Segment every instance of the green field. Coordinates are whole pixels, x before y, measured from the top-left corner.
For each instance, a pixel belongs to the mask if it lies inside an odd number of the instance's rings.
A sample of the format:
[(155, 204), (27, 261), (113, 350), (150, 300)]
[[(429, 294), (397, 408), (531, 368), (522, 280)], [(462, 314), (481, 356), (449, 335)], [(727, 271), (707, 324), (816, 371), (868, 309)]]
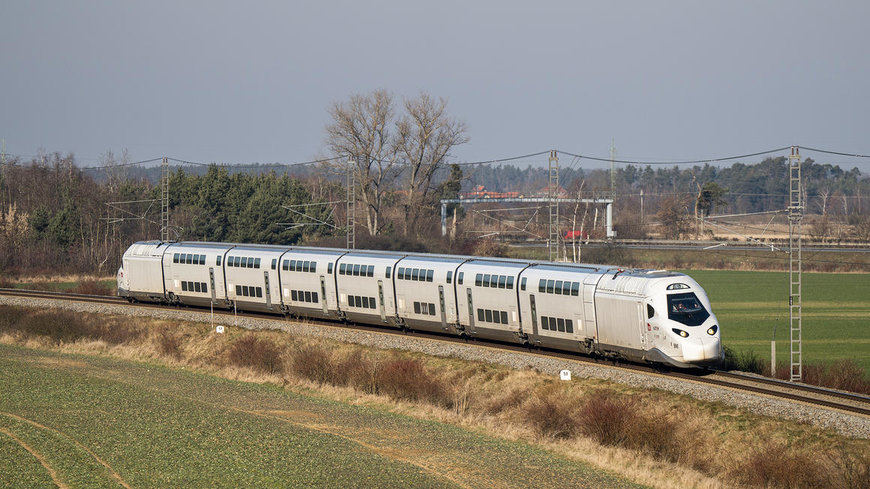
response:
[[(777, 364), (789, 364), (789, 341), (788, 272), (712, 271), (683, 271), (698, 281), (706, 290), (721, 326), (724, 345), (738, 352), (751, 350), (764, 359), (770, 359), (770, 343), (776, 332)], [(804, 273), (802, 294), (803, 326), (803, 360), (805, 364), (820, 364), (850, 359), (870, 373), (870, 274), (848, 274)]]
[(356, 406), (293, 394), (274, 386), (236, 382), (183, 370), (100, 357), (73, 355), (0, 345), (0, 480), (0, 487), (239, 487), (635, 487), (625, 480), (523, 443), (507, 442), (449, 425), (392, 414), (375, 408)]

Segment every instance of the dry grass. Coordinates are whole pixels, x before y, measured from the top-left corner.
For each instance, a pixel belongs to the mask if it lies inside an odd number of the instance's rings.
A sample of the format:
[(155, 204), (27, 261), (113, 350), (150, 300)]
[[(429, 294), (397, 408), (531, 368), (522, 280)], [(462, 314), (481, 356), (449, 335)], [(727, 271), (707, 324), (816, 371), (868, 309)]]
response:
[(867, 487), (870, 477), (870, 441), (851, 440), (823, 430), (796, 423), (755, 416), (741, 410), (663, 392), (637, 389), (601, 381), (561, 382), (538, 372), (395, 351), (388, 352), (312, 338), (298, 339), (279, 332), (228, 329), (226, 334), (215, 334), (209, 325), (101, 316), (0, 306), (0, 341), (37, 347), (113, 355), (183, 365), (241, 381), (278, 383), (288, 389), (317, 390), (323, 396), (356, 403), (374, 403), (399, 412), (485, 430), (509, 439), (530, 440), (570, 457), (625, 474), (642, 483), (660, 487), (721, 487), (737, 485), (752, 487)]

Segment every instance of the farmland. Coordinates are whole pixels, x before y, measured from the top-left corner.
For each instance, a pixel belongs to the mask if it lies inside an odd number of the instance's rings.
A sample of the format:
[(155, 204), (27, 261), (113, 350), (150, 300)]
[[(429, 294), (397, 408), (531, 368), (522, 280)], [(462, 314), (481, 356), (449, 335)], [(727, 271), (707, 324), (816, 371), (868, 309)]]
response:
[[(118, 487), (118, 483), (131, 487), (547, 487), (636, 487), (619, 478), (523, 443), (505, 441), (448, 425), (288, 392), (275, 386), (245, 383), (153, 365), (91, 356), (64, 354), (0, 345), (0, 452), (0, 487)], [(546, 467), (546, 471), (530, 470), (526, 467)]]
[[(697, 280), (706, 290), (722, 327), (723, 344), (737, 351), (752, 351), (765, 360), (770, 358), (770, 343), (775, 331), (777, 343), (777, 365), (788, 365), (789, 358), (788, 272), (724, 271), (685, 271)], [(866, 372), (870, 371), (870, 274), (839, 274), (803, 273), (803, 363), (814, 364), (828, 363), (842, 360), (852, 360), (861, 366)]]

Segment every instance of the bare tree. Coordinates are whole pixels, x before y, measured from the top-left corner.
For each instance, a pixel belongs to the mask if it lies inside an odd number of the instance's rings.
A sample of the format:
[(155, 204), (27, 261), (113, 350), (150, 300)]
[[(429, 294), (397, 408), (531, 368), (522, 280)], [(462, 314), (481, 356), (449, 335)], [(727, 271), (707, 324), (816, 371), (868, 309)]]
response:
[(406, 173), (404, 213), (404, 234), (408, 236), (409, 230), (417, 229), (417, 220), (431, 188), (433, 177), (438, 170), (444, 167), (451, 149), (458, 145), (468, 142), (465, 123), (448, 117), (446, 110), (447, 102), (444, 98), (435, 99), (426, 93), (422, 93), (416, 98), (404, 101), (406, 112), (396, 125), (396, 152), (406, 166)]
[(391, 138), (390, 129), (393, 122), (393, 96), (383, 88), (364, 95), (358, 94), (351, 96), (347, 102), (335, 102), (329, 111), (333, 121), (326, 126), (327, 137), (326, 144), (334, 154), (352, 158), (355, 163), (355, 174), (358, 192), (366, 209), (366, 224), (370, 235), (377, 235), (381, 229), (381, 215), (384, 196), (396, 176), (393, 167), (395, 163), (395, 146)]

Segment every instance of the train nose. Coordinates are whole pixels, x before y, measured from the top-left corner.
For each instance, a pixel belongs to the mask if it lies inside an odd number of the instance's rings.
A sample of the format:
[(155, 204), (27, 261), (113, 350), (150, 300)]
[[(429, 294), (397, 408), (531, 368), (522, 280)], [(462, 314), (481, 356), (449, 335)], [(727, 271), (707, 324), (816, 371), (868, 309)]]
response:
[(684, 361), (688, 363), (700, 363), (720, 360), (721, 350), (720, 341), (718, 337), (708, 336), (710, 337), (702, 337), (695, 341), (687, 342), (683, 345), (683, 353)]

